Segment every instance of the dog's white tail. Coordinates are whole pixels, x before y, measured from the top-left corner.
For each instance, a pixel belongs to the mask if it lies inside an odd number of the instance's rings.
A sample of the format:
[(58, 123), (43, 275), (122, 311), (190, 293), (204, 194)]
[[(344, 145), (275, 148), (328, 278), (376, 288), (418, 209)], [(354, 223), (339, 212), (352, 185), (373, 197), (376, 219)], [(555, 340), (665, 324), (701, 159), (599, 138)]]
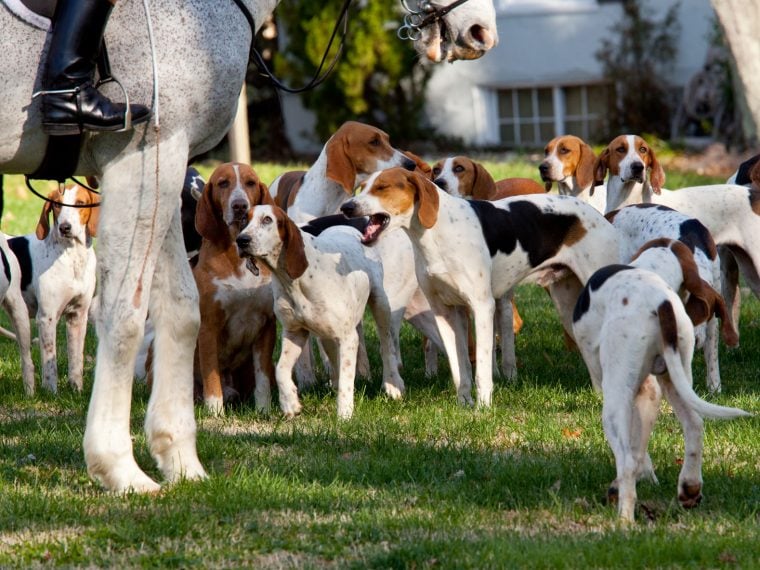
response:
[(673, 386), (685, 403), (703, 418), (722, 419), (731, 419), (752, 415), (744, 410), (712, 404), (700, 398), (693, 390), (692, 383), (683, 366), (680, 353), (683, 348), (679, 344), (678, 339), (677, 320), (671, 301), (665, 301), (658, 308), (658, 316), (660, 323), (660, 329), (662, 337), (663, 356)]

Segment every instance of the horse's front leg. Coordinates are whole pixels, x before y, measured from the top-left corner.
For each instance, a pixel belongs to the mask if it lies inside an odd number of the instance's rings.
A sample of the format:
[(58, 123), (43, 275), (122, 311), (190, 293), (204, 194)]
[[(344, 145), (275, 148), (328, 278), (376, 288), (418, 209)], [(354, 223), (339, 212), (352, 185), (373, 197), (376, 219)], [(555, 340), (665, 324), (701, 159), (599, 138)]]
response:
[(186, 258), (182, 233), (180, 212), (177, 208), (169, 230), (163, 242), (154, 273), (149, 305), (149, 312), (155, 326), (153, 384), (145, 422), (145, 429), (151, 453), (168, 482), (184, 478), (193, 479), (205, 477), (205, 472), (197, 456), (196, 447), (196, 426), (193, 401), (193, 368), (194, 350), (200, 324), (200, 314), (196, 284)]
[[(130, 417), (134, 363), (144, 329), (154, 269), (171, 221), (178, 206), (178, 196), (184, 174), (187, 148), (185, 140), (166, 140), (161, 147), (160, 181), (156, 184), (155, 155), (150, 152), (126, 155), (110, 162), (104, 172), (102, 183), (104, 193), (99, 222), (98, 265), (100, 288), (97, 322), (98, 345), (95, 375), (84, 438), (84, 452), (89, 474), (110, 490), (148, 492), (159, 490), (159, 486), (143, 472), (134, 459), (130, 429)], [(175, 437), (182, 447), (188, 432), (195, 430), (194, 419), (191, 426), (183, 425)], [(163, 420), (162, 424), (180, 425), (183, 421), (176, 416)], [(187, 363), (183, 363), (176, 375), (187, 375), (190, 383)], [(188, 398), (176, 393), (177, 407), (183, 406)], [(190, 412), (181, 416), (193, 418), (190, 404)], [(164, 354), (163, 362), (172, 357)], [(197, 323), (191, 334), (197, 331)]]

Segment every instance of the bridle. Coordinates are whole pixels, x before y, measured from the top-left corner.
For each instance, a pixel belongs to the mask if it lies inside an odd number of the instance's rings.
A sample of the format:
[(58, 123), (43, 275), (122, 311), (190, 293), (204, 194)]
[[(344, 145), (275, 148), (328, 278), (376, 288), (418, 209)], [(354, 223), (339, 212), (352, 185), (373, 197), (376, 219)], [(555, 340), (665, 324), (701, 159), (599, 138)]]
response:
[(469, 0), (456, 0), (449, 5), (443, 6), (434, 3), (427, 0), (418, 0), (416, 10), (409, 6), (407, 0), (400, 0), (403, 8), (407, 12), (404, 16), (402, 26), (398, 29), (397, 34), (398, 38), (402, 40), (407, 40), (416, 41), (420, 39), (423, 27), (424, 28), (442, 21), (445, 16), (454, 9), (468, 1)]

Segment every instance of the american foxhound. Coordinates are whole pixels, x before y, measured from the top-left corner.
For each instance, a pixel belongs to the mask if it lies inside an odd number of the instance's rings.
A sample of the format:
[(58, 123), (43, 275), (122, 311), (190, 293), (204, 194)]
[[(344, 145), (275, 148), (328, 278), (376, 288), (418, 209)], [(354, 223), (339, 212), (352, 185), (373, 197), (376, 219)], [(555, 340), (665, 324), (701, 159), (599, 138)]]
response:
[[(678, 483), (678, 499), (685, 508), (695, 507), (702, 499), (702, 417), (725, 419), (749, 415), (741, 410), (714, 405), (699, 398), (692, 388), (692, 360), (694, 345), (694, 324), (702, 322), (716, 312), (726, 314), (720, 295), (699, 277), (693, 257), (688, 247), (679, 241), (663, 239), (647, 243), (631, 265), (611, 265), (598, 270), (588, 282), (578, 300), (573, 317), (575, 338), (588, 368), (593, 385), (603, 396), (603, 424), (606, 437), (615, 456), (617, 475), (608, 492), (610, 499), (617, 500), (620, 519), (633, 522), (637, 479), (647, 476), (656, 481), (647, 446), (658, 413), (663, 390), (683, 427), (685, 442), (684, 460)], [(739, 341), (729, 321), (723, 320), (725, 339), (730, 344)], [(683, 287), (690, 295), (685, 308), (677, 292)]]
[(341, 226), (328, 229), (316, 237), (302, 232), (283, 210), (275, 206), (255, 206), (250, 222), (237, 237), (236, 242), (241, 256), (253, 258), (254, 263), (264, 265), (271, 271), (275, 313), (283, 328), (281, 355), (276, 367), (276, 377), (281, 407), (286, 416), (294, 416), (302, 410), (292, 378), (293, 368), (311, 332), (322, 340), (330, 360), (333, 384), (337, 389), (337, 413), (340, 418), (346, 419), (352, 417), (356, 359), (359, 340), (357, 329), (368, 303), (377, 325), (383, 364), (383, 388), (391, 398), (401, 398), (405, 386), (398, 372), (398, 363), (390, 326), (390, 309), (383, 285), (383, 266), (377, 255), (360, 242), (361, 234), (352, 228)]
[(664, 190), (665, 174), (651, 147), (640, 137), (633, 135), (622, 135), (615, 138), (598, 157), (594, 170), (595, 181), (603, 181), (608, 171), (607, 192), (607, 210), (611, 211), (627, 205), (643, 202), (661, 204), (672, 208), (698, 220), (707, 227), (718, 247), (721, 263), (722, 292), (727, 306), (731, 311), (734, 322), (738, 327), (739, 307), (739, 270), (755, 295), (760, 297), (760, 191), (738, 185), (720, 184), (683, 188), (677, 191)]
[(539, 173), (546, 186), (546, 191), (550, 190), (553, 183), (557, 182), (557, 187), (559, 195), (568, 195), (576, 197), (590, 203), (593, 207), (602, 213), (606, 213), (606, 193), (604, 187), (594, 183), (593, 172), (596, 156), (592, 148), (579, 137), (571, 135), (562, 135), (551, 140), (544, 149), (545, 157), (539, 166)]
[(66, 317), (68, 366), (68, 381), (79, 392), (83, 385), (84, 349), (88, 317), (96, 286), (96, 259), (92, 239), (97, 233), (98, 207), (91, 191), (74, 184), (61, 193), (58, 189), (51, 192), (42, 210), (35, 234), (15, 237), (7, 240), (18, 261), (22, 273), (21, 288), (30, 316), (35, 316), (39, 336), (42, 367), (43, 385), (53, 392), (57, 392), (56, 328), (61, 315)]
[(452, 195), (466, 199), (489, 200), (496, 200), (519, 195), (534, 194), (541, 194), (545, 192), (543, 187), (532, 179), (524, 178), (509, 178), (495, 181), (483, 165), (465, 156), (454, 156), (438, 161), (432, 168), (432, 179), (437, 186)]
[[(463, 156), (456, 156), (441, 160), (432, 167), (434, 183), (441, 189), (454, 196), (466, 199), (488, 200), (492, 201), (509, 197), (531, 194), (545, 194), (544, 188), (532, 179), (516, 178), (506, 179), (496, 182), (483, 165)], [(501, 373), (507, 378), (515, 378), (517, 373), (516, 363), (510, 360), (507, 337), (501, 333), (502, 328), (510, 326), (509, 317), (511, 313), (513, 334), (517, 334), (522, 327), (523, 322), (513, 298), (513, 292), (509, 291), (506, 295), (496, 301), (494, 330), (501, 343)]]
[[(645, 243), (658, 238), (667, 238), (678, 240), (687, 245), (693, 255), (699, 275), (702, 279), (716, 289), (720, 289), (720, 265), (714, 240), (705, 226), (695, 218), (690, 217), (665, 206), (652, 204), (636, 204), (611, 212), (606, 216), (620, 233), (621, 262), (626, 263), (631, 261), (636, 253)], [(705, 325), (700, 325), (695, 328), (697, 344), (704, 349), (705, 360), (707, 371), (707, 385), (711, 392), (719, 392), (721, 388), (718, 353), (719, 338), (717, 318), (710, 318)]]
[(260, 272), (238, 254), (235, 239), (241, 230), (248, 224), (255, 206), (273, 203), (267, 188), (249, 165), (228, 162), (216, 168), (203, 189), (196, 211), (196, 227), (202, 238), (198, 262), (192, 271), (199, 291), (201, 321), (196, 354), (203, 386), (203, 400), (208, 411), (222, 415), (225, 391), (230, 397), (237, 392), (243, 400), (253, 392), (257, 410), (269, 410), (271, 399), (271, 387), (274, 383), (274, 367), (272, 357), (276, 336), (270, 273), (265, 268)]
[[(371, 175), (360, 195), (341, 206), (348, 217), (369, 216), (370, 222), (363, 236), (364, 243), (371, 243), (390, 229), (404, 228), (414, 244), (417, 276), (433, 310), (446, 350), (459, 402), (471, 403), (472, 374), (467, 356), (466, 329), (468, 314), (473, 314), (476, 334), (476, 384), (478, 405), (488, 406), (491, 402), (494, 301), (525, 279), (546, 279), (566, 329), (571, 330), (572, 309), (581, 287), (577, 279), (585, 282), (595, 270), (618, 259), (617, 232), (600, 214), (581, 201), (571, 197), (532, 195), (496, 201), (467, 201), (451, 196), (417, 173), (395, 168)], [(511, 339), (510, 353), (514, 356), (514, 335), (505, 335)], [(557, 276), (567, 274), (567, 269), (572, 275), (554, 283)]]

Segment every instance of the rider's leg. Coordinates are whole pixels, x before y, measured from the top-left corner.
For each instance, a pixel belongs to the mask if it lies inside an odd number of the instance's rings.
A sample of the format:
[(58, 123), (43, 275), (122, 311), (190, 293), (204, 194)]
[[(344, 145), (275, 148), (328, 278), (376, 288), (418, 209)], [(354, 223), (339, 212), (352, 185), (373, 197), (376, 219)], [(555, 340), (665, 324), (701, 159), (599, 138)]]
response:
[[(98, 91), (92, 82), (97, 58), (106, 25), (115, 0), (58, 0), (53, 22), (43, 86), (43, 127), (49, 134), (75, 134), (84, 130), (121, 130), (125, 123), (126, 104), (112, 102)], [(149, 109), (142, 105), (130, 105), (132, 123), (144, 122), (149, 116)]]

